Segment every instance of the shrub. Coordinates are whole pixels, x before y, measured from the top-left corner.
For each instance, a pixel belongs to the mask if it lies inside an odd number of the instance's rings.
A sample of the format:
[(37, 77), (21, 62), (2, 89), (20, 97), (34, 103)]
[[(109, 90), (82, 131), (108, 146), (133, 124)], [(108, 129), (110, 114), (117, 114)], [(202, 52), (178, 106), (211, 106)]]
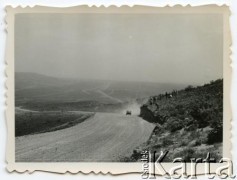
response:
[(141, 158), (141, 152), (140, 154), (137, 150), (133, 150), (132, 158), (136, 160)]
[(165, 139), (164, 141), (163, 139), (163, 146), (168, 146), (173, 144), (173, 141), (169, 139)]
[(186, 162), (190, 162), (191, 160), (192, 157), (193, 159), (193, 155), (195, 152), (191, 147), (187, 147), (189, 148), (186, 148), (179, 152), (174, 154), (174, 158), (181, 158)]
[(197, 106), (193, 106), (190, 111), (190, 114), (193, 118), (197, 120), (199, 128), (201, 128), (205, 127), (209, 125), (209, 120), (208, 122), (209, 114), (211, 112), (204, 111), (200, 109), (200, 106), (196, 105)]
[(221, 126), (217, 126), (219, 127), (215, 127), (213, 130), (212, 129), (208, 135), (207, 139), (207, 143), (209, 144), (213, 144), (218, 142), (222, 142), (223, 140), (223, 130)]
[(183, 105), (178, 104), (176, 107), (175, 107), (180, 115), (184, 115), (185, 113), (185, 109)]
[(213, 128), (209, 133), (207, 137), (207, 143), (210, 144), (221, 142), (223, 141), (223, 126), (222, 113), (220, 113), (222, 114), (218, 116), (217, 114), (217, 118), (213, 119), (211, 122), (211, 127)]
[(174, 132), (183, 128), (184, 124), (183, 123), (180, 119), (173, 117), (171, 117), (167, 120), (166, 125), (166, 129), (172, 132)]
[(194, 87), (190, 85), (186, 87), (185, 90), (186, 91), (191, 91)]
[(182, 140), (180, 144), (181, 148), (183, 146), (187, 146), (188, 145), (188, 141), (186, 140)]
[(202, 140), (201, 139), (197, 139), (195, 143), (195, 146), (200, 146), (202, 144)]

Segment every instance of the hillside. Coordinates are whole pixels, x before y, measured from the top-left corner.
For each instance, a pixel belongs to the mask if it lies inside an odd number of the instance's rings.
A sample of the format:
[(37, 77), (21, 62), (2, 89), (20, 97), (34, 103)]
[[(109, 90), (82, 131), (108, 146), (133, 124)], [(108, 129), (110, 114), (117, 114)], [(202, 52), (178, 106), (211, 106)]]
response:
[(132, 157), (136, 160), (138, 160), (138, 154), (143, 150), (154, 150), (159, 152), (161, 150), (168, 150), (169, 152), (168, 156), (164, 161), (170, 161), (177, 157), (181, 157), (189, 162), (191, 157), (196, 158), (205, 158), (208, 152), (210, 152), (212, 157), (216, 158), (218, 161), (222, 156), (222, 149), (223, 117), (223, 80), (216, 80), (202, 86), (195, 87), (189, 86), (185, 89), (164, 94), (160, 94), (156, 96), (152, 96), (145, 104), (141, 106), (141, 111), (140, 116), (144, 119), (157, 125), (149, 141), (136, 149)]

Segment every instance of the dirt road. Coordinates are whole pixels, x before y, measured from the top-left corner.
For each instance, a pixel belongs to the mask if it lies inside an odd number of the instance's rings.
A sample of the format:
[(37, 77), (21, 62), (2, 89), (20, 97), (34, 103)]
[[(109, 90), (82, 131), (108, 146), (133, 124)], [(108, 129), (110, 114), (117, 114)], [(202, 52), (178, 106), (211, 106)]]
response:
[(103, 113), (96, 113), (94, 117), (75, 126), (65, 129), (53, 132), (19, 137), (16, 138), (16, 161), (19, 162), (76, 162), (108, 162), (117, 161), (123, 157), (131, 155), (134, 149), (148, 139), (155, 126), (136, 116), (126, 116), (121, 114)]

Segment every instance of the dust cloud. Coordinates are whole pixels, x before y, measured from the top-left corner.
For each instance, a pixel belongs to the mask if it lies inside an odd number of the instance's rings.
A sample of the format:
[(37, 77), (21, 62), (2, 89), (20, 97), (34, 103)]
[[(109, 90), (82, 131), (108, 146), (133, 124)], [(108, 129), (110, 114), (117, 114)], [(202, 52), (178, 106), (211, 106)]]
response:
[(128, 105), (126, 105), (124, 109), (123, 109), (121, 113), (124, 114), (126, 114), (127, 111), (131, 111), (131, 114), (134, 115), (140, 115), (140, 106), (142, 105), (135, 101), (132, 102), (128, 103)]

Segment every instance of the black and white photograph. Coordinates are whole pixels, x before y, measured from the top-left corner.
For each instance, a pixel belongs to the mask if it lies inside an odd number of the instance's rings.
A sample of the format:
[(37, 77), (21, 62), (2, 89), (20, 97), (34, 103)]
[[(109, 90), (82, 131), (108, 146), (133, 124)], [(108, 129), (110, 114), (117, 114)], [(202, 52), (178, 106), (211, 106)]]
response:
[(218, 161), (223, 157), (223, 111), (224, 103), (223, 92), (225, 79), (223, 70), (224, 55), (223, 46), (224, 42), (223, 13), (137, 13), (21, 13), (15, 14), (14, 35), (14, 110), (15, 161), (20, 163), (33, 162), (120, 162), (126, 163), (141, 162), (143, 152), (167, 152), (163, 162), (171, 162), (176, 158), (180, 158), (189, 163), (192, 158), (206, 158), (208, 153)]

